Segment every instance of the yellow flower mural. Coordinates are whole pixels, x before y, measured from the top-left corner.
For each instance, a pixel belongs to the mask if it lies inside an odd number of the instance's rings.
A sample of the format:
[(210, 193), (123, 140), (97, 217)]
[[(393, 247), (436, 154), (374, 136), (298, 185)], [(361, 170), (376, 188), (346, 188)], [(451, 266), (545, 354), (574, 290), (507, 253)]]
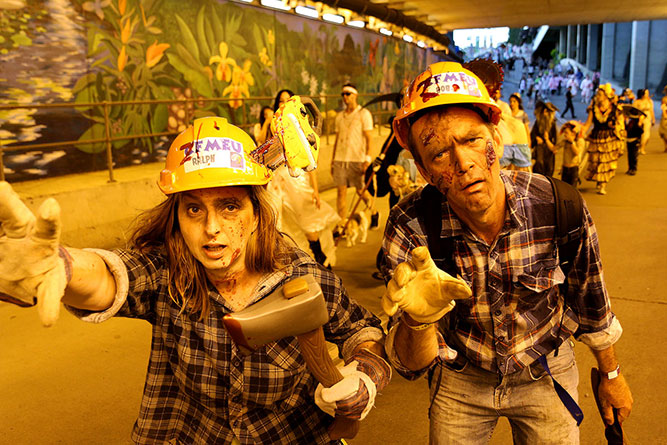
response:
[(171, 46), (165, 43), (159, 44), (155, 41), (154, 43), (147, 48), (146, 55), (146, 67), (150, 68), (156, 65), (161, 59), (166, 49), (167, 49)]
[(259, 56), (261, 63), (270, 68), (273, 64), (268, 55), (267, 47), (263, 47), (262, 51), (259, 54)]
[(132, 32), (132, 25), (130, 20), (126, 18), (124, 26), (122, 23), (123, 22), (121, 19), (121, 41), (123, 44), (127, 44), (131, 36)]
[(228, 50), (228, 45), (224, 42), (220, 42), (219, 47), (219, 55), (212, 56), (209, 60), (209, 65), (218, 64), (216, 71), (216, 78), (220, 81), (224, 80), (225, 82), (229, 82), (232, 77), (232, 68), (236, 69), (236, 62), (231, 58), (227, 58)]
[(240, 99), (244, 97), (250, 97), (249, 86), (253, 86), (255, 82), (253, 75), (249, 72), (252, 64), (251, 60), (245, 60), (243, 68), (241, 68), (235, 65), (233, 71), (231, 84), (224, 89), (222, 93), (223, 96), (227, 96), (231, 99), (236, 99), (229, 102), (230, 107), (234, 109), (241, 107), (244, 102)]
[(118, 70), (121, 72), (123, 71), (127, 63), (128, 58), (125, 45), (123, 45), (118, 56), (117, 63)]

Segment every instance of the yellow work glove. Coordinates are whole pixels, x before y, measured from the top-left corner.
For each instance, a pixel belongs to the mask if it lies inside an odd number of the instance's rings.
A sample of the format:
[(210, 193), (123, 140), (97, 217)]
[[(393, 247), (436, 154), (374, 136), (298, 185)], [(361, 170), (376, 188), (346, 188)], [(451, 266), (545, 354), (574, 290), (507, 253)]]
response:
[(59, 246), (60, 230), (60, 208), (56, 200), (52, 198), (46, 199), (39, 209), (37, 218), (24, 204), (8, 183), (0, 181), (0, 300), (7, 301), (24, 306), (37, 305), (39, 317), (45, 326), (51, 326), (58, 318), (61, 298), (71, 275), (71, 259), (65, 249)]
[(412, 260), (399, 264), (394, 271), (393, 277), (388, 284), (382, 299), (383, 310), (390, 316), (394, 315), (399, 308), (410, 315), (414, 320), (423, 323), (435, 323), (455, 307), (454, 300), (467, 298), (471, 296), (471, 291), (467, 284), (462, 279), (453, 277), (438, 268), (433, 261), (426, 245), (412, 249)]

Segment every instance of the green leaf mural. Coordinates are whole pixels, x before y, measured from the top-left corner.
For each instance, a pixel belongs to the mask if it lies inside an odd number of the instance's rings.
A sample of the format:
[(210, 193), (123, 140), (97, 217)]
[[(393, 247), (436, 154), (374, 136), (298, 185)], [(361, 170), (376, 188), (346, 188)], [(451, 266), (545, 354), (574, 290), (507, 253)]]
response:
[[(86, 66), (66, 88), (54, 83), (41, 82), (41, 89), (50, 88), (53, 93), (79, 104), (106, 101), (112, 137), (139, 135), (143, 133), (180, 132), (194, 117), (220, 115), (234, 123), (251, 125), (257, 120), (260, 105), (268, 105), (279, 88), (290, 88), (298, 94), (312, 96), (323, 111), (328, 110), (330, 115), (340, 106), (339, 91), (344, 82), (353, 81), (362, 93), (398, 91), (427, 63), (426, 52), (412, 45), (365, 30), (357, 30), (302, 18), (295, 15), (218, 0), (70, 0), (72, 14), (79, 16), (85, 28), (78, 36), (86, 45), (80, 49)], [(48, 11), (38, 12), (47, 0), (30, 0), (29, 18), (9, 10), (0, 15), (0, 59), (8, 52), (34, 48), (35, 38), (47, 31)], [(85, 141), (104, 137), (105, 111), (102, 105), (75, 108), (76, 114), (82, 123), (73, 139), (78, 138), (77, 148), (86, 154), (104, 151), (104, 144), (90, 144)], [(114, 141), (114, 150), (139, 149), (146, 153), (154, 151), (156, 139), (137, 138), (131, 141)], [(22, 87), (18, 85), (0, 94), (0, 102), (11, 92), (15, 100), (30, 101), (30, 93), (18, 92)], [(171, 103), (139, 103), (118, 105), (117, 102), (167, 100)], [(202, 98), (225, 99), (219, 102), (198, 100)], [(21, 140), (12, 134), (2, 140)], [(7, 126), (0, 122), (0, 130), (7, 132)]]

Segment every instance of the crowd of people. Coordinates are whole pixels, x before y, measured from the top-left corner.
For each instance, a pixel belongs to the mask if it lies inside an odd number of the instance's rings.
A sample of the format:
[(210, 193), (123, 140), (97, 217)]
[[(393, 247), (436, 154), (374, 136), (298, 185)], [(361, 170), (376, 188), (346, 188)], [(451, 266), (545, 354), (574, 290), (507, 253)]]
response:
[[(534, 112), (534, 119), (530, 132), (531, 167), (533, 172), (551, 176), (561, 172), (561, 179), (575, 186), (581, 182), (579, 171), (586, 180), (595, 183), (597, 192), (602, 195), (607, 194), (607, 185), (616, 173), (619, 158), (627, 152), (627, 175), (637, 174), (638, 156), (646, 153), (646, 146), (651, 136), (651, 129), (656, 123), (653, 101), (649, 89), (639, 89), (636, 96), (630, 88), (625, 88), (620, 95), (608, 84), (600, 84), (599, 73), (584, 75), (580, 70), (572, 69), (564, 70), (560, 64), (553, 68), (535, 62), (523, 68), (517, 91), (511, 94), (509, 103), (513, 116), (530, 126), (530, 119), (523, 110), (523, 101), (526, 97)], [(665, 87), (661, 104), (662, 116), (659, 133), (667, 148), (665, 106), (667, 102), (667, 87)], [(585, 116), (576, 117), (574, 103), (575, 99), (587, 105)], [(561, 150), (563, 162), (559, 170), (555, 165), (555, 155)], [(565, 120), (569, 111), (571, 119), (558, 127), (558, 117)], [(555, 103), (562, 103), (564, 107), (560, 108)]]
[[(430, 443), (485, 443), (500, 417), (509, 418), (515, 440), (521, 443), (577, 443), (581, 411), (576, 403), (578, 374), (571, 339), (588, 345), (597, 362), (601, 379), (598, 394), (605, 424), (626, 420), (634, 402), (613, 347), (623, 331), (611, 308), (602, 270), (596, 227), (583, 201), (571, 259), (556, 242), (558, 200), (545, 176), (557, 175), (556, 154), (562, 149), (561, 179), (576, 187), (586, 157), (585, 177), (603, 195), (626, 148), (629, 154), (629, 174), (634, 174), (655, 120), (650, 94), (644, 89), (628, 104), (629, 90), (619, 98), (611, 86), (575, 73), (542, 72), (534, 81), (525, 76), (507, 104), (500, 99), (502, 78), (453, 62), (439, 62), (429, 66), (405, 90), (380, 158), (372, 162), (371, 114), (357, 103), (358, 90), (351, 82), (340, 86), (344, 108), (337, 116), (332, 172), (337, 191), (336, 210), (320, 198), (316, 173), (292, 177), (284, 165), (272, 172), (248, 154), (271, 137), (270, 119), (295, 93), (286, 89), (277, 92), (274, 105), (264, 109), (251, 137), (219, 116), (198, 119), (174, 140), (157, 183), (166, 200), (141, 217), (128, 249), (82, 250), (61, 246), (58, 204), (49, 199), (34, 216), (7, 183), (0, 183), (0, 299), (27, 306), (37, 305), (45, 324), (54, 324), (60, 303), (83, 321), (101, 322), (115, 316), (142, 318), (153, 325), (153, 342), (140, 412), (131, 437), (138, 443), (343, 443), (329, 435), (333, 417), (362, 420), (373, 406), (375, 397), (390, 381), (393, 369), (410, 380), (428, 374), (431, 391)], [(325, 388), (314, 376), (299, 351), (304, 345), (291, 336), (245, 355), (222, 323), (224, 316), (251, 307), (293, 279), (311, 274), (322, 291), (329, 320), (324, 324), (324, 337), (337, 345), (344, 362), (340, 382)], [(378, 172), (387, 156), (392, 159), (387, 180), (392, 190), (392, 205), (376, 264), (387, 287), (381, 303), (390, 320), (385, 332), (379, 319), (350, 298), (335, 271), (335, 231), (351, 219), (345, 199), (348, 187), (354, 187), (369, 216), (369, 227), (378, 226), (379, 214), (365, 186), (367, 172)], [(587, 120), (557, 124), (558, 107), (548, 99), (565, 91), (588, 102)], [(663, 97), (660, 131), (667, 151), (667, 97)], [(205, 142), (220, 155), (202, 162), (198, 148)], [(524, 97), (534, 102), (534, 123), (524, 109)], [(505, 395), (498, 402), (498, 387)]]

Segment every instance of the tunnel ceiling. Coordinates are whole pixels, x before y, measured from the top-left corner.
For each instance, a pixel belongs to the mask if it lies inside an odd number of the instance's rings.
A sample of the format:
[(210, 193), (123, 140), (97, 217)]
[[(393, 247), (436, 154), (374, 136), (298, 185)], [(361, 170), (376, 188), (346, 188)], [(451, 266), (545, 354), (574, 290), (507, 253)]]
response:
[(412, 17), (442, 33), (457, 29), (476, 28), (486, 28), (503, 26), (514, 27), (549, 25), (553, 26), (564, 25), (587, 24), (644, 20), (667, 19), (667, 0), (541, 0), (410, 0), (406, 1), (388, 0), (373, 0), (371, 3), (385, 6)]

